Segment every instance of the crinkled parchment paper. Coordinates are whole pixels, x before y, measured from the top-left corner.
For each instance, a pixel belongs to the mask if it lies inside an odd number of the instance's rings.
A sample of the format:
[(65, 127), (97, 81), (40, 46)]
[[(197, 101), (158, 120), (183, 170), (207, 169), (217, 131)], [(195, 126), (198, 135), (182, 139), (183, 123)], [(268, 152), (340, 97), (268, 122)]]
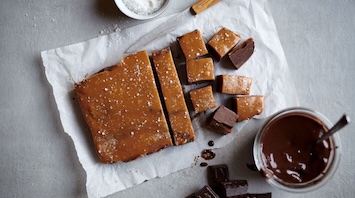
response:
[[(105, 67), (113, 65), (123, 58), (125, 50), (134, 42), (146, 33), (153, 30), (164, 21), (170, 18), (166, 17), (104, 36), (81, 43), (41, 52), (46, 75), (53, 88), (53, 93), (56, 101), (64, 131), (70, 135), (73, 140), (79, 159), (87, 175), (87, 192), (89, 197), (102, 197), (133, 186), (155, 177), (161, 177), (193, 165), (195, 157), (200, 155), (201, 151), (206, 148), (208, 140), (214, 140), (215, 144), (214, 148), (219, 148), (231, 142), (247, 121), (236, 124), (232, 134), (222, 136), (209, 131), (201, 127), (201, 123), (211, 111), (201, 115), (193, 120), (197, 138), (195, 142), (176, 147), (170, 147), (158, 152), (127, 163), (101, 164), (96, 156), (89, 130), (81, 114), (77, 101), (75, 100), (74, 83), (82, 81), (86, 77), (91, 75)], [(177, 37), (196, 29), (201, 31), (206, 41), (222, 27), (226, 27), (242, 36), (243, 41), (250, 37), (254, 38), (256, 48), (251, 58), (237, 71), (226, 59), (220, 62), (215, 62), (215, 75), (226, 74), (245, 75), (253, 78), (251, 94), (265, 95), (265, 110), (258, 118), (262, 118), (284, 108), (298, 105), (297, 95), (292, 82), (283, 50), (280, 43), (275, 25), (266, 0), (225, 0), (202, 13), (170, 33), (156, 40), (144, 48), (149, 51), (174, 45)], [(216, 93), (215, 98), (218, 104), (223, 104), (232, 97)], [(184, 85), (186, 91), (196, 87)], [(184, 67), (183, 63), (178, 63), (176, 67)]]

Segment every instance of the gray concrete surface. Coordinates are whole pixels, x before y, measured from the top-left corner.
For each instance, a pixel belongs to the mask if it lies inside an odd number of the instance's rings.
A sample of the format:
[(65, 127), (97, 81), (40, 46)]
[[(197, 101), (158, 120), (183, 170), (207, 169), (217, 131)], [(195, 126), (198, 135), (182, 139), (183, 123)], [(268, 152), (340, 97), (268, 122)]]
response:
[[(110, 33), (116, 28), (125, 28), (141, 22), (129, 19), (121, 14), (112, 0), (62, 0), (58, 1), (38, 0), (0, 0), (0, 7), (0, 166), (0, 197), (86, 197), (85, 181), (86, 175), (79, 162), (71, 139), (63, 131), (50, 86), (46, 79), (40, 57), (41, 51), (87, 40), (102, 34)], [(270, 0), (269, 3), (289, 65), (299, 97), (301, 105), (320, 111), (334, 122), (344, 113), (355, 119), (354, 85), (355, 67), (355, 1), (347, 0), (301, 0), (297, 1), (287, 0)], [(292, 194), (280, 191), (270, 186), (255, 173), (249, 172), (244, 163), (251, 161), (251, 146), (256, 130), (261, 123), (253, 121), (241, 133), (250, 141), (242, 142), (235, 142), (217, 151), (217, 157), (212, 163), (226, 163), (230, 166), (232, 178), (248, 178), (251, 192), (273, 192), (273, 197), (341, 197), (346, 198), (355, 196), (355, 170), (355, 143), (353, 123), (341, 132), (343, 151), (340, 167), (331, 181), (324, 188), (305, 194)], [(186, 169), (162, 178), (153, 179), (140, 185), (112, 195), (108, 197), (184, 197), (200, 188), (207, 183), (205, 168), (197, 167)], [(177, 12), (192, 4), (193, 0), (173, 1), (165, 15)]]

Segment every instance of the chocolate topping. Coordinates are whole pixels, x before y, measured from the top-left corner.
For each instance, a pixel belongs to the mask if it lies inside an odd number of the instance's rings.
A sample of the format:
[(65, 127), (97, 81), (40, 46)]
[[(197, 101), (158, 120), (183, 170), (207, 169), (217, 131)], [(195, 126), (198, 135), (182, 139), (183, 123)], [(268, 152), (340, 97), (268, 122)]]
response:
[(270, 170), (274, 176), (283, 181), (289, 183), (303, 183), (313, 180), (325, 171), (332, 151), (332, 145), (329, 139), (319, 144), (315, 144), (322, 132), (328, 129), (319, 121), (309, 116), (298, 114), (292, 114), (279, 117), (267, 127), (262, 137), (261, 142), (262, 154), (263, 162), (269, 172)]
[(201, 152), (201, 157), (206, 160), (210, 160), (214, 158), (215, 157), (215, 153), (212, 151), (208, 149), (206, 149)]

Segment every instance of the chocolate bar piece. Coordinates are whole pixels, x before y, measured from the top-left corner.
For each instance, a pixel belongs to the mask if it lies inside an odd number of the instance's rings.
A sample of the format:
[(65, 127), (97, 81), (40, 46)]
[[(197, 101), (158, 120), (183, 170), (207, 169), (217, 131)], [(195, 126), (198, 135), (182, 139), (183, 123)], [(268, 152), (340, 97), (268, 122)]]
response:
[(197, 113), (205, 111), (216, 107), (216, 103), (213, 96), (212, 87), (210, 84), (209, 86), (208, 86), (190, 91), (190, 96), (194, 109), (195, 113)]
[(233, 197), (236, 198), (272, 198), (272, 193), (254, 194), (256, 193), (249, 193), (241, 195), (240, 195)]
[(235, 101), (236, 111), (238, 115), (238, 122), (249, 119), (256, 115), (258, 115), (262, 113), (264, 108), (264, 96), (240, 96), (236, 98), (235, 97)]
[(218, 59), (216, 60), (221, 60), (228, 52), (240, 42), (241, 38), (239, 34), (237, 34), (226, 28), (223, 28), (217, 32), (210, 40), (207, 44), (212, 50), (213, 54)]
[(203, 58), (199, 59), (189, 60), (186, 62), (186, 67), (188, 83), (190, 84), (205, 81), (210, 81), (215, 79), (214, 72), (214, 67), (212, 58)]
[(233, 127), (237, 120), (238, 116), (236, 113), (226, 107), (222, 105), (214, 112), (209, 120), (208, 127), (214, 131), (218, 133), (225, 134), (231, 133)]
[(246, 180), (233, 180), (229, 181), (221, 182), (220, 185), (221, 192), (223, 196), (221, 197), (232, 197), (244, 194), (246, 194), (248, 189), (248, 184)]
[(218, 84), (219, 92), (226, 94), (228, 94), (249, 95), (252, 82), (252, 78), (243, 76), (229, 75), (221, 75), (219, 76), (218, 77)]
[(199, 30), (195, 30), (195, 31), (190, 32), (178, 38), (178, 41), (186, 60), (188, 60), (195, 59), (201, 56), (208, 54), (208, 51), (206, 47), (200, 31)]
[(208, 183), (211, 187), (217, 194), (221, 195), (220, 183), (223, 182), (228, 181), (229, 179), (229, 175), (228, 166), (225, 164), (219, 164), (221, 165), (208, 166), (207, 171)]
[(115, 66), (108, 70), (95, 74), (79, 83), (75, 87), (79, 103), (84, 117), (91, 131), (96, 151), (102, 163), (111, 163), (119, 161), (129, 161), (134, 159), (160, 150), (173, 144), (171, 138), (167, 123), (165, 118), (155, 82), (152, 69), (148, 55), (146, 51), (140, 51), (124, 58)]
[(168, 115), (173, 135), (175, 145), (182, 145), (188, 142), (193, 141), (195, 137), (194, 132), (188, 110), (185, 101), (184, 96), (181, 85), (175, 66), (170, 49), (168, 48), (159, 51), (152, 51), (152, 57), (159, 81)]
[(230, 59), (234, 66), (238, 69), (250, 58), (254, 51), (255, 46), (252, 38), (250, 38), (235, 48), (228, 54)]
[(210, 187), (206, 185), (207, 186), (204, 186), (201, 190), (194, 194), (193, 198), (219, 198), (219, 197)]

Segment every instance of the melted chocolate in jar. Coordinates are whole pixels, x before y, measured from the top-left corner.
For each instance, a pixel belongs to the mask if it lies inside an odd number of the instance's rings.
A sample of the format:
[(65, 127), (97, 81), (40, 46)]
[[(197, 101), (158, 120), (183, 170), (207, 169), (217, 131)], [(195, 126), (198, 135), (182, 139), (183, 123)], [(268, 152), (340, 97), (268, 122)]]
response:
[(331, 151), (329, 139), (323, 143), (315, 144), (321, 134), (322, 130), (326, 130), (326, 127), (316, 120), (307, 116), (296, 114), (292, 115), (285, 115), (272, 122), (265, 131), (262, 137), (262, 148), (263, 162), (269, 170), (271, 170), (276, 177), (288, 183), (302, 183), (307, 182), (317, 177), (325, 171)]

